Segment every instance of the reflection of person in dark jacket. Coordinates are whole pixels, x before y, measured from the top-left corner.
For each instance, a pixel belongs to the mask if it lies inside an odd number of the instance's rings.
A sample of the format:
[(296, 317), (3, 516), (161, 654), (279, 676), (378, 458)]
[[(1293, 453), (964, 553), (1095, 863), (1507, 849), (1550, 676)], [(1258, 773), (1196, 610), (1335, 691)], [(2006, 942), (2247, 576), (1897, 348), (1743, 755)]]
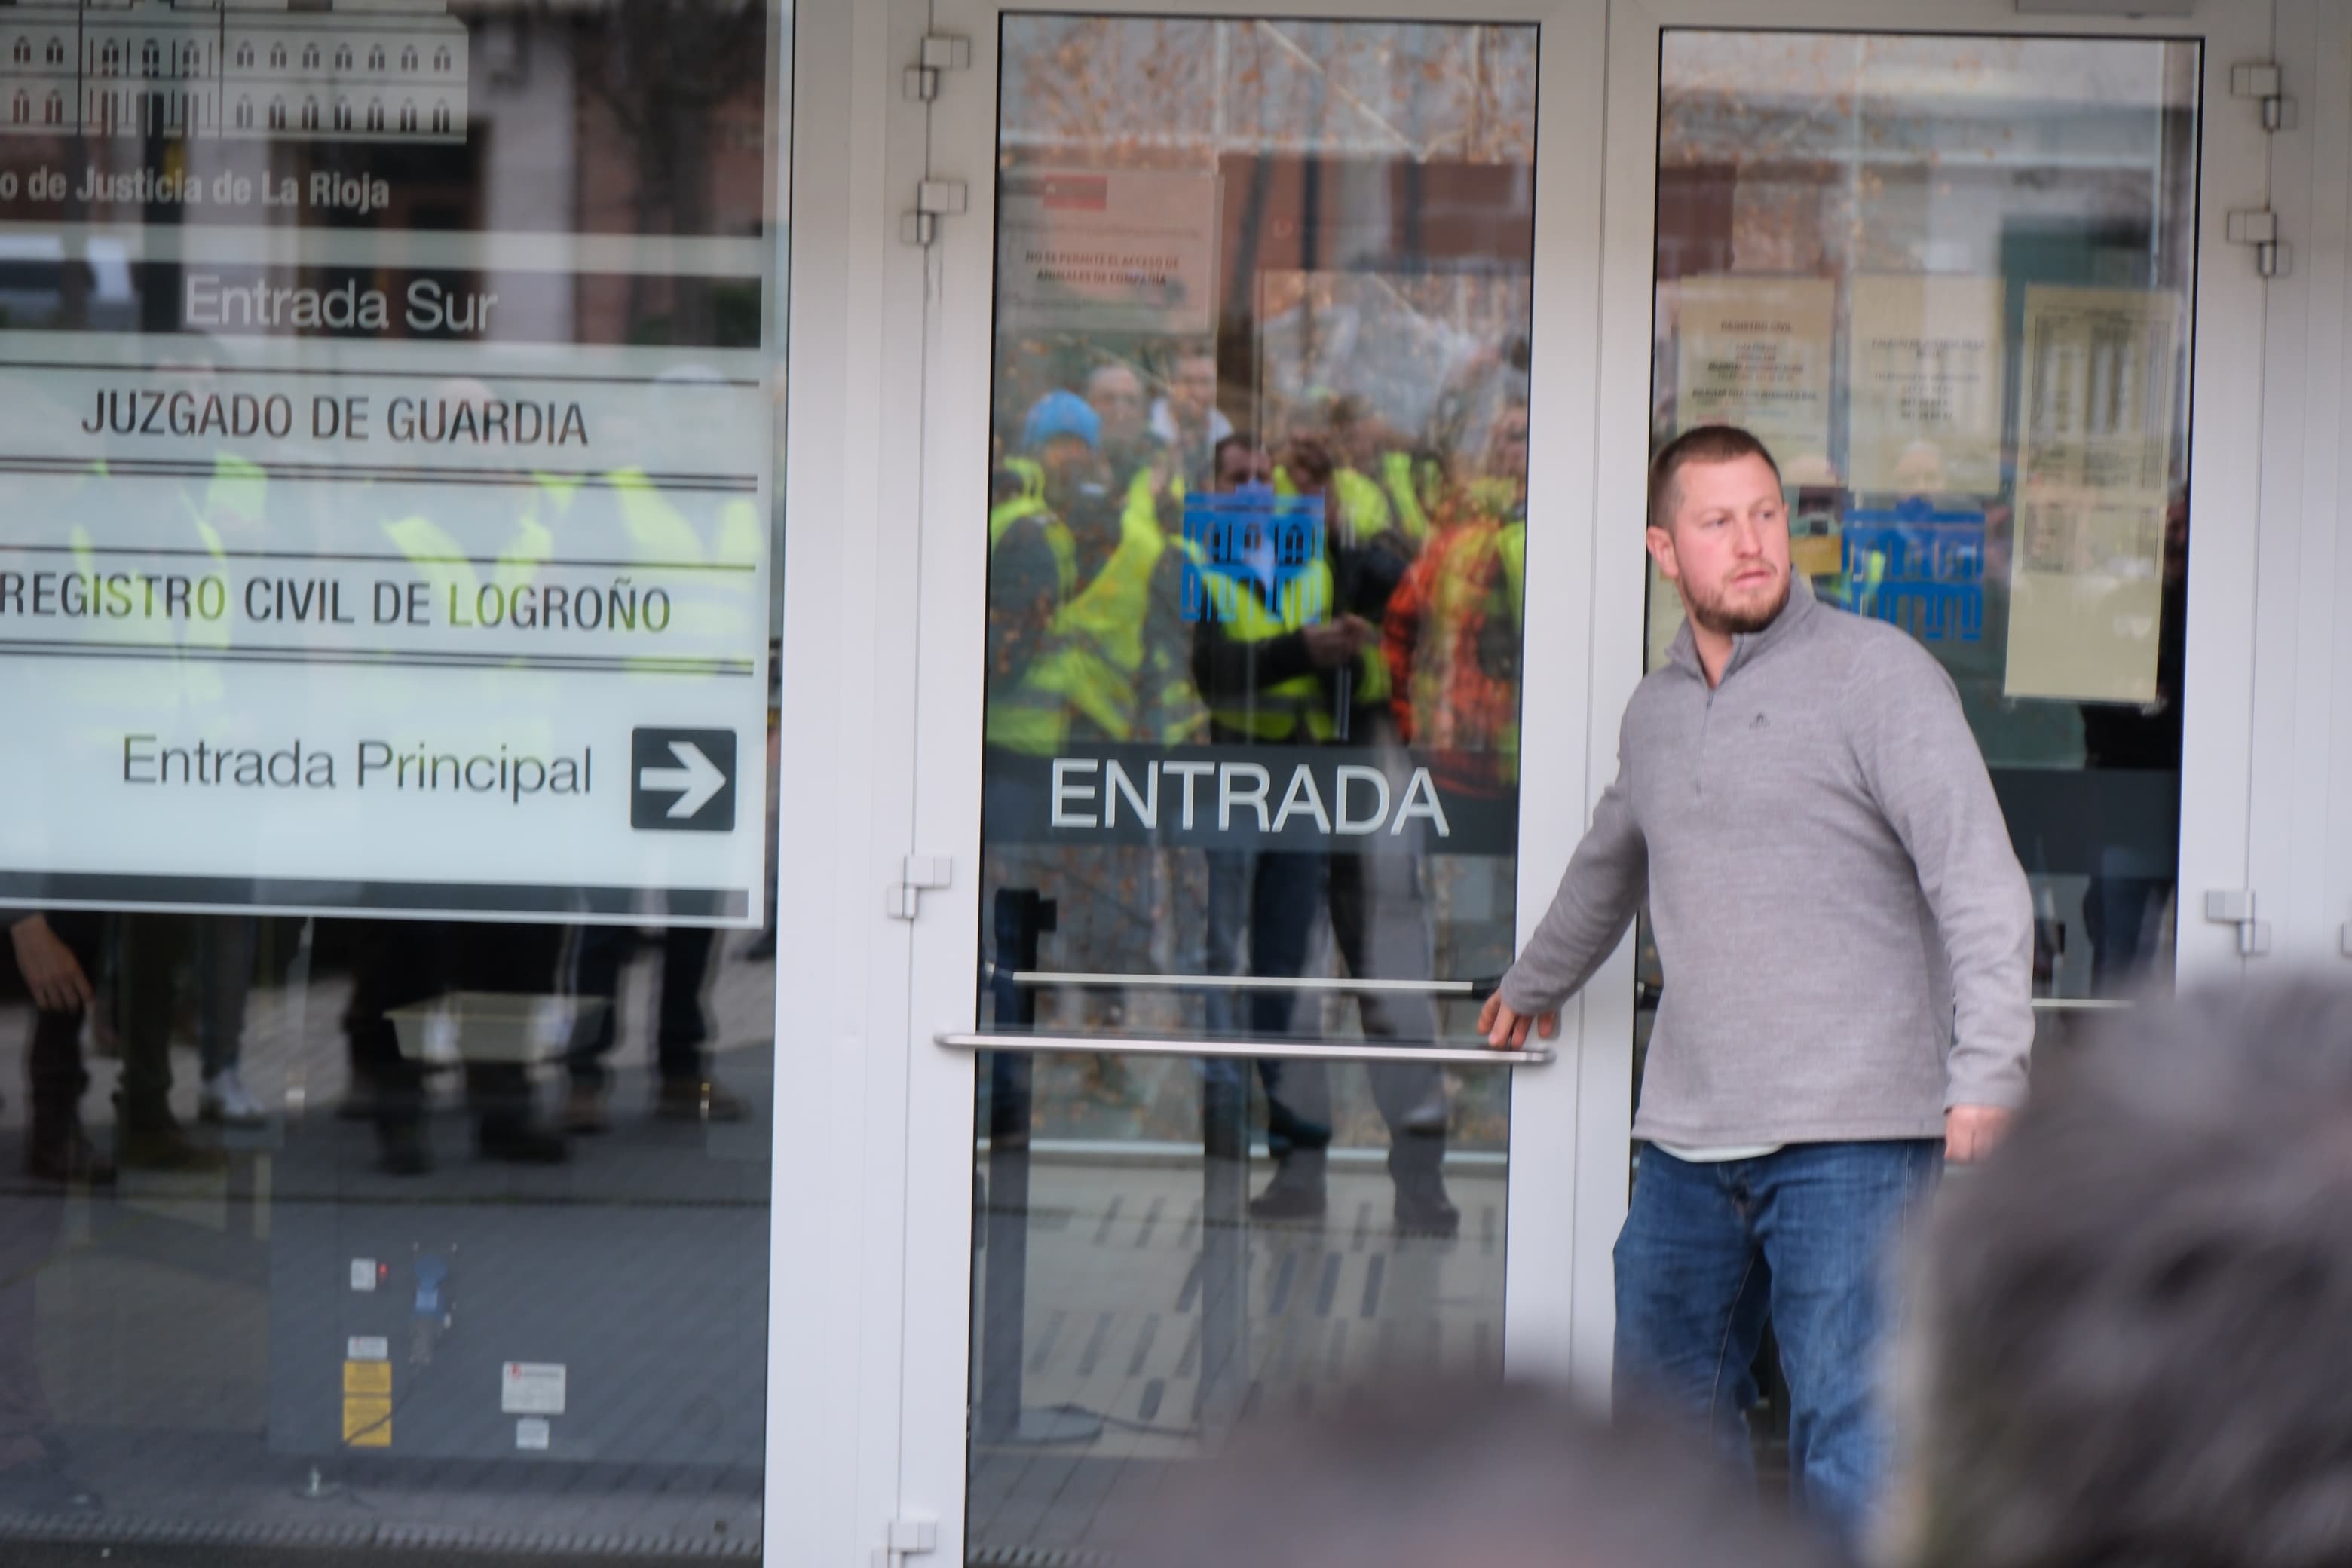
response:
[(43, 1181), (111, 1184), (115, 1172), (91, 1142), (80, 1120), (79, 1103), (89, 1081), (81, 1058), (79, 1037), (84, 1016), (96, 999), (90, 976), (97, 967), (102, 918), (95, 912), (75, 910), (50, 915), (37, 912), (17, 915), (8, 928), (13, 953), (37, 1013), (28, 1045), (26, 1066), (31, 1111), (26, 1157), (26, 1173)]
[[(37, 1012), (28, 1045), (26, 1069), (30, 1100), (30, 1125), (25, 1158), (27, 1173), (41, 1183), (104, 1186), (115, 1181), (115, 1170), (87, 1135), (79, 1118), (79, 1101), (88, 1083), (79, 1044), (83, 1017), (95, 1001), (94, 973), (103, 920), (100, 913), (76, 910), (54, 914), (14, 912), (5, 917), (13, 956)], [(44, 1271), (63, 1251), (64, 1194), (26, 1189), (0, 1197), (0, 1511), (41, 1514), (88, 1512), (99, 1500), (70, 1474), (46, 1395), (38, 1352), (37, 1288)]]
[[(1343, 521), (1326, 531), (1332, 599), (1324, 619), (1245, 638), (1213, 616), (1204, 616), (1194, 637), (1193, 668), (1217, 745), (1347, 745), (1401, 785), (1403, 759), (1383, 688), (1362, 678), (1381, 666), (1379, 619), (1411, 559), (1381, 541), (1351, 540)], [(1211, 973), (1292, 978), (1305, 975), (1317, 915), (1327, 907), (1348, 973), (1358, 979), (1428, 980), (1433, 962), (1414, 857), (1384, 847), (1385, 852), (1225, 849), (1210, 853), (1208, 965)], [(1333, 1135), (1328, 1066), (1321, 1061), (1259, 1061), (1268, 1103), (1268, 1143), (1279, 1161), (1275, 1177), (1250, 1207), (1259, 1220), (1311, 1220), (1325, 1213), (1327, 1153)], [(1441, 1176), (1446, 1108), (1442, 1079), (1434, 1066), (1373, 1063), (1367, 1068), (1373, 1097), (1390, 1131), (1396, 1219), (1402, 1227), (1451, 1234), (1459, 1225)], [(1230, 994), (1211, 994), (1211, 1032), (1264, 1037), (1321, 1033), (1318, 991), (1251, 990), (1244, 1007)], [(1437, 1031), (1434, 1007), (1426, 993), (1358, 994), (1367, 1038), (1431, 1040)], [(1301, 495), (1322, 496), (1328, 519), (1332, 462), (1318, 444), (1301, 440), (1286, 454), (1285, 469)], [(1305, 618), (1265, 575), (1229, 573), (1267, 618)], [(1237, 440), (1220, 447), (1220, 486), (1255, 468), (1256, 453)]]
[[(2186, 558), (2189, 521), (2186, 495), (2177, 495), (2167, 510), (2154, 703), (2148, 705), (2084, 704), (2081, 710), (2088, 769), (2133, 770), (2170, 775), (2176, 823), (2183, 733), (2181, 694), (2185, 663)], [(2175, 869), (2172, 847), (2122, 843), (2103, 833), (2098, 868), (2086, 890), (2083, 916), (2092, 945), (2094, 989), (2103, 992), (2133, 983), (2152, 958), (2149, 920), (2173, 890)]]

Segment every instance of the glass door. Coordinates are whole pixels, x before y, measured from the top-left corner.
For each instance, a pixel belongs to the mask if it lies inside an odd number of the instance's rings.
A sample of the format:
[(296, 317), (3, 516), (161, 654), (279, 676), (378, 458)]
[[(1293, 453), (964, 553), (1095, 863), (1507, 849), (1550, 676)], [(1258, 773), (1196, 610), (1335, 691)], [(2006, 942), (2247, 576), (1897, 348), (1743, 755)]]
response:
[[(1700, 424), (1748, 425), (1776, 450), (1789, 491), (1796, 566), (1821, 598), (1905, 628), (1934, 653), (1956, 684), (2035, 895), (2037, 1049), (2046, 1059), (2084, 1017), (2184, 974), (2234, 974), (2260, 942), (2214, 895), (2248, 888), (2250, 783), (2270, 767), (2250, 722), (2257, 548), (2263, 287), (2248, 253), (2225, 242), (2226, 212), (2266, 205), (2266, 150), (2258, 115), (2229, 92), (2229, 68), (2266, 55), (2268, 3), (2200, 5), (2194, 24), (2068, 17), (2029, 28), (2008, 5), (1950, 3), (1906, 12), (1901, 32), (1853, 5), (1626, 0), (1613, 8), (1602, 449), (1651, 451)], [(1640, 466), (1602, 468), (1601, 515), (1629, 520), (1599, 531), (1597, 613), (1595, 726), (1612, 724), (1636, 680), (1661, 662), (1681, 620), (1679, 602), (1642, 554)], [(1624, 1118), (1636, 1107), (1649, 1018), (1673, 975), (1643, 926), (1639, 942), (1636, 1016), (1608, 1103)], [(1580, 1150), (1584, 1193), (1625, 1177), (1623, 1123)]]
[[(1574, 1133), (1574, 1052), (1486, 1053), (1474, 1029), (1481, 998), (1509, 962), (1532, 887), (1549, 889), (1573, 834), (1522, 823), (1520, 804), (1583, 791), (1583, 616), (1587, 579), (1593, 270), (1537, 268), (1598, 211), (1599, 8), (1505, 5), (1475, 25), (1360, 4), (1346, 16), (1073, 15), (937, 4), (931, 31), (971, 47), (931, 106), (929, 177), (965, 187), (931, 246), (919, 606), (914, 951), (904, 1501), (970, 1563), (1114, 1560), (1157, 1480), (1259, 1415), (1317, 1409), (1396, 1368), (1500, 1372), (1567, 1342), (1567, 1160)], [(1511, 1240), (1535, 1224), (1556, 1238), (1524, 1275)]]

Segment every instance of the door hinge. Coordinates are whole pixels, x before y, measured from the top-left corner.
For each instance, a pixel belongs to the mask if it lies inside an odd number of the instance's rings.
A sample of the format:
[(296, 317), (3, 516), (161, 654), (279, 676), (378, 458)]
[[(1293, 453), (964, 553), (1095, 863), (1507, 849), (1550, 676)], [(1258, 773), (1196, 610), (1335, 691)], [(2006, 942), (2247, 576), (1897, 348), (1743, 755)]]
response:
[(903, 858), (899, 880), (886, 886), (886, 912), (890, 918), (913, 921), (919, 912), (920, 891), (943, 889), (950, 886), (952, 864), (951, 858), (912, 855)]
[(2252, 247), (2258, 274), (2266, 279), (2283, 277), (2291, 272), (2292, 248), (2280, 237), (2276, 215), (2268, 208), (2231, 210), (2227, 216), (2227, 238), (2232, 243)]
[(2268, 61), (2233, 65), (2231, 79), (2231, 96), (2255, 101), (2264, 131), (2273, 132), (2294, 128), (2296, 121), (2294, 100), (2284, 94), (2283, 72), (2280, 67)]
[(2208, 921), (2236, 926), (2238, 950), (2242, 956), (2258, 956), (2271, 951), (2272, 938), (2270, 923), (2256, 917), (2256, 896), (2252, 889), (2218, 889), (2206, 892), (2205, 915)]
[(961, 215), (968, 209), (968, 188), (962, 181), (927, 180), (919, 184), (915, 208), (902, 215), (900, 236), (906, 244), (929, 247), (937, 239), (939, 216)]
[(909, 1518), (892, 1520), (887, 1525), (885, 1543), (874, 1555), (875, 1568), (896, 1568), (912, 1557), (934, 1553), (937, 1550), (937, 1523), (929, 1519)]
[(971, 60), (971, 45), (967, 37), (933, 34), (923, 38), (917, 63), (906, 67), (902, 78), (902, 96), (910, 100), (929, 102), (937, 98), (944, 71), (968, 69)]

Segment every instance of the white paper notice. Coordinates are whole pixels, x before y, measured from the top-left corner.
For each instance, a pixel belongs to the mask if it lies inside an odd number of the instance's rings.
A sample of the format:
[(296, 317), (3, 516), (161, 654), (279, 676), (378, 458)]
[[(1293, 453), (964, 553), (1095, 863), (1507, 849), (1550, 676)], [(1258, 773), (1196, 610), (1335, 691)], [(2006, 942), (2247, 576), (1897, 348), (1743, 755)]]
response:
[(1685, 279), (1675, 289), (1677, 365), (1675, 419), (1678, 433), (1708, 424), (1744, 426), (1769, 446), (1790, 484), (1816, 482), (1832, 478), (1829, 466), (1835, 285), (1829, 279), (1711, 276)]
[(546, 1450), (550, 1447), (551, 1426), (548, 1419), (533, 1416), (519, 1419), (516, 1424), (516, 1448), (522, 1450)]
[(2180, 300), (2175, 292), (2032, 286), (2025, 291), (2021, 393), (2021, 490), (2040, 487), (2160, 496), (2168, 488), (2175, 384), (2179, 372)]
[(2046, 489), (2026, 495), (2019, 505), (2014, 545), (2005, 692), (2009, 697), (2146, 704), (2156, 700), (2162, 595), (2162, 557), (2167, 503), (2164, 494)]
[(2165, 291), (2032, 287), (2027, 289), (2021, 380), (2021, 454), (2005, 690), (2009, 696), (2135, 703), (2156, 700), (2163, 566), (2181, 312), (2179, 295)]
[(1218, 183), (1214, 174), (1157, 170), (1018, 170), (1000, 176), (997, 205), (999, 333), (1067, 331), (1201, 337), (1213, 330), (1218, 228)]
[(565, 1413), (566, 1369), (564, 1363), (507, 1363), (500, 1371), (501, 1412), (511, 1415), (560, 1415)]
[(2003, 282), (1994, 278), (1911, 276), (1857, 276), (1851, 282), (1848, 352), (1850, 485), (1854, 490), (1919, 495), (1996, 494), (2000, 489), (2004, 378)]
[(346, 1360), (383, 1362), (389, 1360), (389, 1341), (382, 1336), (352, 1336), (347, 1340)]
[(350, 1288), (355, 1291), (372, 1292), (377, 1288), (377, 1264), (373, 1258), (360, 1258), (352, 1260), (350, 1268)]

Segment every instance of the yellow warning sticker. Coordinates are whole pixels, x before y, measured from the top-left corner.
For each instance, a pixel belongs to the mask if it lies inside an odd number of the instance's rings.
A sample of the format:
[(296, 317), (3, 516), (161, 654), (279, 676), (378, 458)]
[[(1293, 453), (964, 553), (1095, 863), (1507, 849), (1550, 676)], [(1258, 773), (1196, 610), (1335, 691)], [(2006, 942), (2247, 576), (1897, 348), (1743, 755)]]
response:
[(342, 1390), (347, 1394), (389, 1395), (392, 1392), (392, 1366), (387, 1362), (346, 1361), (343, 1364)]
[(346, 1394), (342, 1407), (342, 1431), (344, 1444), (356, 1447), (383, 1447), (392, 1445), (391, 1402), (389, 1397)]

